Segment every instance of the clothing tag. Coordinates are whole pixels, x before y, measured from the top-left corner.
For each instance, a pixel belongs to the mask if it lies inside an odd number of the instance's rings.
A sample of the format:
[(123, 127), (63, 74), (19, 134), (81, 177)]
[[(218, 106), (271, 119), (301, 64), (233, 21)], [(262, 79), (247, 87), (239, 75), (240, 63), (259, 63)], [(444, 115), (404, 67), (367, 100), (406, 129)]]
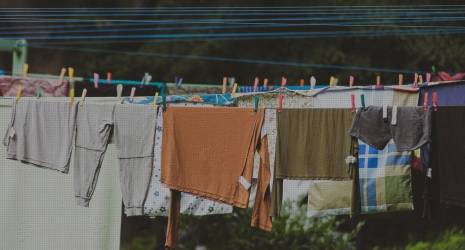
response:
[(346, 164), (350, 165), (351, 164), (355, 164), (357, 159), (353, 156), (352, 155), (348, 155), (350, 156), (347, 156), (345, 160)]
[(383, 105), (382, 112), (382, 117), (384, 122), (387, 122), (387, 106), (385, 105)]
[(251, 187), (251, 183), (246, 179), (242, 176), (240, 176), (239, 179), (239, 183), (247, 190)]
[(392, 108), (392, 112), (391, 125), (396, 125), (397, 123), (397, 106), (393, 106)]
[(429, 168), (427, 170), (427, 176), (428, 178), (432, 178), (432, 170), (433, 169)]

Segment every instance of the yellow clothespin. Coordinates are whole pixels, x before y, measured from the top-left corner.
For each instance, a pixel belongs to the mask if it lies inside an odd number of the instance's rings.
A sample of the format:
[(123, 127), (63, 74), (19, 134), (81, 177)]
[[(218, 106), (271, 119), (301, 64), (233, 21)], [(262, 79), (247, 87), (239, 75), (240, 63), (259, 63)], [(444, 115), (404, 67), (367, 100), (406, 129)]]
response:
[(227, 81), (228, 81), (227, 77), (223, 77), (223, 80), (222, 84), (223, 82), (222, 89), (222, 94), (225, 94), (227, 90)]
[(18, 88), (16, 98), (16, 102), (18, 102), (21, 97), (22, 93), (22, 84), (21, 82), (18, 86)]
[(66, 68), (63, 67), (61, 70), (59, 77), (59, 82), (58, 82), (59, 84), (63, 83), (65, 74), (66, 72)]
[(68, 75), (70, 83), (70, 88), (69, 92), (70, 102), (72, 105), (74, 102), (75, 95), (74, 82), (74, 68), (70, 67), (68, 67)]
[(155, 110), (157, 107), (157, 101), (159, 94), (159, 92), (156, 92), (154, 96), (153, 103), (152, 101), (152, 106)]
[(28, 64), (24, 64), (23, 67), (23, 78), (26, 79), (28, 78), (28, 72), (29, 66)]
[(85, 87), (82, 92), (80, 106), (82, 106), (85, 100), (87, 92), (87, 90)]
[(235, 94), (237, 90), (238, 84), (236, 83), (234, 83), (233, 87), (232, 94)]
[(332, 76), (330, 76), (329, 85), (330, 87), (333, 86), (334, 77)]

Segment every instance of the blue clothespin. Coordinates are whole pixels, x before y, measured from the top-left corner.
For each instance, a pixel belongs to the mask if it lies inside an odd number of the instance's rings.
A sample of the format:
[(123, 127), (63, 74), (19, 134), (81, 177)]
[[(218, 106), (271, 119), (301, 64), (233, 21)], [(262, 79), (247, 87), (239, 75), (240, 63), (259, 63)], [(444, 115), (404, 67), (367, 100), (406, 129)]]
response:
[(180, 88), (182, 84), (183, 78), (180, 78), (176, 76), (175, 79), (175, 84), (176, 88)]
[(254, 112), (257, 112), (259, 103), (259, 97), (260, 96), (256, 95), (254, 97)]

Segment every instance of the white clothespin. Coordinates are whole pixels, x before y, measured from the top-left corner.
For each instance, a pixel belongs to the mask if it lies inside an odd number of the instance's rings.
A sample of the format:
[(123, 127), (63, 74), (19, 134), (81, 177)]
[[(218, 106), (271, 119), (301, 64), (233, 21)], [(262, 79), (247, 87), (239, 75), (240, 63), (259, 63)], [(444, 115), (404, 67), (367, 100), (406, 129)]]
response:
[(311, 76), (310, 81), (311, 89), (313, 90), (315, 88), (316, 84), (316, 78), (313, 76)]
[(403, 85), (403, 74), (399, 74), (398, 77), (398, 85)]
[(93, 73), (94, 88), (97, 89), (98, 89), (99, 85), (99, 74), (97, 73)]
[(66, 68), (63, 67), (61, 70), (59, 77), (59, 84), (63, 83), (65, 74), (66, 72)]
[(132, 87), (131, 90), (130, 97), (130, 101), (132, 104), (134, 99), (136, 88), (137, 87)]
[(80, 106), (82, 106), (85, 100), (87, 92), (87, 90), (85, 87), (82, 92)]
[(116, 90), (117, 88), (117, 98), (119, 103), (122, 103), (122, 98), (123, 86), (122, 84), (118, 84)]
[(235, 78), (233, 77), (229, 77), (228, 80), (229, 86), (233, 86), (236, 82), (235, 83)]
[(259, 83), (259, 78), (257, 77), (255, 77), (254, 82), (253, 88), (253, 92), (257, 92)]

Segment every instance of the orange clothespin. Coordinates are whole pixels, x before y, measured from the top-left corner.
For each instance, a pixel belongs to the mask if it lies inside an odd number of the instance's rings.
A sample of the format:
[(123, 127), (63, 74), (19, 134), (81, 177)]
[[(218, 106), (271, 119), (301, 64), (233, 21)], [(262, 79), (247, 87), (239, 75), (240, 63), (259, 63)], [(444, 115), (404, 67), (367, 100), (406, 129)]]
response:
[(305, 84), (305, 80), (304, 79), (300, 79), (299, 85), (301, 86), (299, 87), (303, 87)]
[(353, 94), (351, 94), (351, 112), (355, 112), (356, 108), (355, 110), (355, 95)]
[(259, 83), (259, 78), (257, 77), (255, 77), (254, 82), (253, 88), (253, 92), (257, 92)]
[(399, 74), (398, 77), (398, 85), (403, 85), (403, 74)]
[(94, 87), (96, 89), (98, 89), (99, 85), (99, 74), (97, 73), (93, 73)]
[(424, 99), (423, 106), (425, 113), (428, 109), (428, 92), (425, 92), (424, 95)]
[(414, 76), (413, 88), (414, 86), (415, 88), (418, 87), (418, 80), (419, 76), (418, 73), (415, 73)]
[(227, 81), (228, 81), (227, 77), (223, 77), (222, 88), (222, 94), (225, 94), (227, 90)]
[(438, 107), (438, 99), (437, 92), (433, 92), (433, 105), (434, 111), (437, 111)]
[(354, 82), (354, 78), (351, 74), (349, 77), (349, 87), (353, 87)]
[(111, 72), (107, 72), (107, 83), (110, 84), (111, 84), (112, 80), (112, 73)]
[(276, 111), (280, 112), (282, 111), (284, 96), (285, 95), (280, 94), (278, 97), (278, 110)]
[(287, 79), (288, 78), (282, 77), (281, 82), (281, 87), (285, 87), (287, 83)]
[(131, 88), (130, 99), (131, 104), (132, 103), (134, 99), (136, 88), (137, 87), (133, 87)]

